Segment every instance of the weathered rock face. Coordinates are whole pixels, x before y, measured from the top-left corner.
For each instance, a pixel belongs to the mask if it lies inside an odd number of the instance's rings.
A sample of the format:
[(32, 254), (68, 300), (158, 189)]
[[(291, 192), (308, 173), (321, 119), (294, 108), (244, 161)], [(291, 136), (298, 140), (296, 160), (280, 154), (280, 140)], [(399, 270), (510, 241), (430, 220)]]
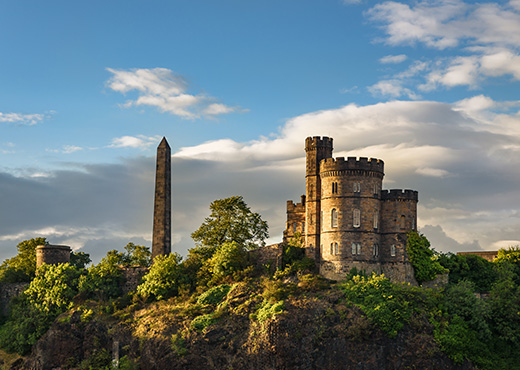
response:
[[(227, 300), (228, 310), (216, 322), (200, 332), (188, 328), (195, 314), (185, 311), (181, 314), (170, 306), (159, 304), (155, 307), (133, 312), (133, 319), (125, 316), (127, 325), (110, 317), (97, 317), (88, 322), (82, 321), (79, 313), (73, 313), (68, 320), (58, 319), (46, 335), (40, 339), (20, 369), (44, 370), (78, 368), (81, 362), (103, 354), (111, 358), (115, 341), (121, 355), (131, 359), (142, 369), (230, 369), (301, 370), (322, 369), (326, 370), (347, 369), (378, 370), (417, 369), (474, 369), (469, 363), (459, 367), (454, 365), (445, 354), (441, 352), (432, 335), (433, 330), (426, 320), (418, 318), (392, 339), (371, 324), (357, 308), (348, 306), (341, 301), (341, 292), (332, 290), (320, 295), (298, 297), (285, 300), (285, 312), (263, 322), (259, 322), (250, 318), (256, 304), (249, 304), (251, 297), (244, 288), (232, 290)], [(174, 341), (182, 336), (182, 341)]]

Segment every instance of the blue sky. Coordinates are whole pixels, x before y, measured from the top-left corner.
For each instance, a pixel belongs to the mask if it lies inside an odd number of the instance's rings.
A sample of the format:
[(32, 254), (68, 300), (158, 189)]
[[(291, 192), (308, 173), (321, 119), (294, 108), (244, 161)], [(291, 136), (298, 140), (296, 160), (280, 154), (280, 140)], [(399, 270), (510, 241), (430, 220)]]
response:
[(520, 96), (520, 1), (475, 2), (454, 0), (408, 2), (404, 1), (113, 1), (109, 2), (31, 1), (1, 2), (0, 12), (0, 259), (13, 255), (18, 241), (44, 235), (53, 244), (63, 243), (85, 251), (98, 261), (109, 249), (121, 249), (129, 241), (150, 246), (155, 148), (163, 136), (167, 137), (173, 150), (173, 249), (184, 255), (193, 244), (189, 236), (207, 214), (210, 201), (238, 193), (269, 222), (272, 242), (282, 239), (286, 199), (297, 199), (304, 190), (303, 143), (306, 136), (333, 136), (336, 156), (373, 156), (385, 160), (385, 188), (412, 188), (419, 191), (419, 226), (437, 250), (450, 251), (497, 248), (520, 243)]

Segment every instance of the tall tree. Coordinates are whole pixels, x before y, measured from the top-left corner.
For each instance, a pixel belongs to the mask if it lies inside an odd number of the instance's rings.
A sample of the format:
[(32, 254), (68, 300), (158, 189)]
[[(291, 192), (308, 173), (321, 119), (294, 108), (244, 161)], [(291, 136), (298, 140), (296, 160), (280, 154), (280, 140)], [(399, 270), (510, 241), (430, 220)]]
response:
[(215, 247), (221, 246), (226, 242), (235, 242), (248, 250), (254, 249), (265, 245), (265, 240), (268, 236), (268, 227), (267, 222), (262, 220), (260, 214), (251, 211), (244, 201), (242, 196), (233, 196), (228, 198), (213, 201), (210, 205), (211, 215), (207, 217), (198, 230), (192, 233), (192, 237), (198, 246)]
[(0, 266), (0, 282), (29, 282), (34, 278), (36, 269), (36, 247), (39, 245), (48, 245), (46, 238), (40, 237), (28, 240), (24, 240), (17, 245), (18, 253), (16, 256), (5, 260)]

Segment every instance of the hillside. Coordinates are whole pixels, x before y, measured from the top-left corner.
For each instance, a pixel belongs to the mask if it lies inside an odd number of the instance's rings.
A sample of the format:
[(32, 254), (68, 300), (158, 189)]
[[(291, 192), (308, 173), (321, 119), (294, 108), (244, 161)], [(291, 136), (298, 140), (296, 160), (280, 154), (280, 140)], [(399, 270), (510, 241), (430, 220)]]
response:
[(153, 303), (144, 303), (129, 296), (114, 302), (109, 306), (88, 301), (58, 317), (50, 329), (36, 344), (28, 358), (11, 369), (101, 369), (112, 361), (114, 345), (119, 348), (120, 368), (135, 369), (417, 369), (473, 369), (469, 362), (457, 367), (442, 351), (433, 336), (433, 327), (424, 316), (414, 315), (399, 333), (393, 338), (375, 326), (359, 309), (347, 301), (338, 284), (332, 284), (316, 276), (306, 275), (300, 279), (294, 278), (279, 282), (261, 278), (233, 284), (220, 303), (218, 297), (211, 297), (199, 304), (194, 296), (179, 297)]

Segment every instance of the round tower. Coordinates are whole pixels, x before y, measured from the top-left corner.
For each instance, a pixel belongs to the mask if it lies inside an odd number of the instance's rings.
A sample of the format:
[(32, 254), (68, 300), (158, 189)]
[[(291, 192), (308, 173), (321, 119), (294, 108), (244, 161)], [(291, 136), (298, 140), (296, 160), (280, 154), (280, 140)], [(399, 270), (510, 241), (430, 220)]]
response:
[(333, 146), (333, 142), (332, 138), (314, 136), (316, 137), (307, 137), (305, 142), (306, 160), (306, 198), (305, 205), (306, 209), (305, 222), (305, 244), (307, 256), (314, 259), (319, 263), (320, 253), (320, 214), (321, 208), (320, 203), (321, 195), (320, 162), (324, 159), (332, 157)]
[(36, 247), (36, 266), (37, 268), (44, 264), (52, 264), (56, 265), (62, 263), (66, 263), (70, 262), (70, 257), (71, 249), (69, 246), (59, 245), (40, 245)]
[(369, 273), (373, 271), (380, 273), (381, 241), (381, 191), (384, 174), (384, 161), (376, 159), (348, 157), (346, 161), (344, 158), (330, 158), (322, 160), (320, 167), (321, 189), (321, 211), (322, 215), (321, 236), (321, 260), (320, 273), (327, 278), (340, 279), (354, 267)]

